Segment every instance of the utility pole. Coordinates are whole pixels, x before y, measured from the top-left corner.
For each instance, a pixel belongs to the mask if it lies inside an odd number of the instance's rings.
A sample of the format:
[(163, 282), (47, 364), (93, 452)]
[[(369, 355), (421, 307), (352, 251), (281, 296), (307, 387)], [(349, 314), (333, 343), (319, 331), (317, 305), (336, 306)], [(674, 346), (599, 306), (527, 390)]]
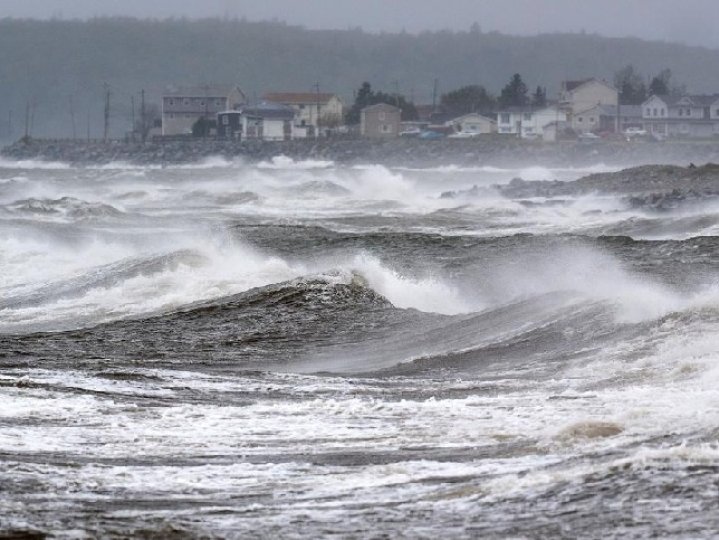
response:
[(37, 102), (35, 98), (32, 99), (31, 105), (30, 126), (29, 131), (31, 135), (34, 131), (34, 125), (35, 115), (37, 104)]
[(134, 95), (131, 95), (131, 134), (132, 142), (136, 141), (135, 140), (135, 133), (136, 129), (135, 120), (135, 102)]
[(110, 102), (111, 92), (108, 83), (104, 83), (105, 95), (104, 120), (104, 126), (103, 139), (106, 143), (108, 139), (109, 130), (110, 108)]
[(90, 141), (90, 112), (88, 108), (87, 115), (86, 134), (88, 144)]
[(209, 85), (206, 84), (204, 88), (205, 90), (205, 98), (204, 103), (205, 101), (204, 121), (203, 138), (207, 138), (209, 134), (209, 128), (210, 130), (209, 121), (209, 102), (208, 104), (209, 96)]
[(141, 139), (143, 143), (147, 140), (146, 139), (148, 128), (146, 119), (145, 96), (145, 91), (143, 88), (141, 91), (141, 109), (140, 113), (141, 117)]
[(434, 80), (433, 87), (433, 99), (432, 97), (433, 112), (438, 112), (436, 111), (437, 97), (438, 91), (439, 79), (435, 78)]
[(28, 139), (30, 134), (30, 101), (28, 100), (26, 101), (25, 122), (25, 139)]
[(74, 108), (73, 96), (71, 94), (69, 97), (69, 106), (71, 118), (72, 132), (72, 136), (73, 140), (77, 138), (76, 126)]
[(12, 141), (13, 137), (13, 125), (12, 120), (13, 122), (12, 114), (13, 112), (11, 108), (8, 112), (8, 136), (10, 141)]
[(315, 85), (316, 93), (316, 130), (317, 128), (316, 138), (319, 138), (320, 134), (320, 85), (318, 81)]

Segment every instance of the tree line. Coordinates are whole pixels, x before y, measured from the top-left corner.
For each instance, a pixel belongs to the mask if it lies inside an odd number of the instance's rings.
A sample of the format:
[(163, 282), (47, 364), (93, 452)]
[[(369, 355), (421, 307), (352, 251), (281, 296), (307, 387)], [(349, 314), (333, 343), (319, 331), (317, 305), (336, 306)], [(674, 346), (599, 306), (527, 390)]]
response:
[[(672, 67), (673, 75), (699, 92), (719, 92), (719, 57), (714, 50), (629, 39), (612, 39), (590, 34), (562, 34), (520, 37), (482, 31), (478, 26), (457, 32), (371, 33), (358, 29), (336, 30), (312, 30), (275, 22), (212, 19), (200, 20), (140, 20), (128, 18), (100, 18), (88, 20), (23, 20), (0, 18), (0, 140), (21, 135), (29, 101), (35, 136), (66, 136), (75, 133), (96, 137), (102, 133), (105, 101), (104, 82), (111, 88), (110, 132), (114, 137), (126, 133), (132, 126), (132, 96), (138, 104), (140, 88), (146, 90), (147, 103), (157, 103), (167, 85), (239, 84), (250, 98), (272, 91), (310, 91), (319, 82), (323, 91), (337, 93), (350, 105), (354, 100), (353, 91), (365, 79), (386, 94), (407, 96), (406, 101), (421, 104), (432, 103), (437, 79), (436, 104), (459, 112), (490, 111), (499, 106), (502, 90), (515, 73), (520, 73), (530, 90), (511, 94), (532, 103), (537, 85), (554, 95), (562, 79), (594, 76), (611, 80), (616, 70), (628, 63), (654, 74), (666, 66)], [(642, 79), (648, 92), (652, 81)]]
[[(441, 95), (437, 109), (437, 112), (453, 116), (459, 116), (471, 113), (477, 113), (485, 115), (494, 114), (500, 109), (511, 107), (543, 107), (547, 105), (547, 91), (545, 87), (537, 86), (534, 92), (530, 94), (529, 89), (523, 80), (520, 74), (514, 74), (503, 88), (497, 97), (480, 84), (467, 85), (450, 91)], [(393, 105), (401, 109), (401, 117), (403, 121), (412, 121), (418, 119), (417, 105), (404, 95), (373, 90), (370, 82), (364, 82), (356, 92), (354, 102), (347, 112), (345, 118), (346, 124), (353, 125), (360, 123), (360, 113), (363, 108), (380, 103)]]
[(627, 105), (639, 105), (651, 96), (656, 95), (681, 95), (686, 93), (686, 86), (681, 84), (676, 84), (673, 79), (673, 75), (671, 70), (667, 68), (663, 69), (656, 75), (650, 78), (645, 78), (633, 65), (629, 64), (616, 72), (614, 78), (614, 84), (619, 93), (619, 98), (620, 104)]
[[(501, 109), (513, 107), (524, 107), (541, 108), (548, 104), (546, 87), (538, 86), (530, 95), (529, 88), (520, 74), (516, 72), (502, 89), (497, 97), (480, 84), (467, 85), (450, 91), (441, 95), (437, 110), (442, 113), (457, 116), (472, 113), (487, 115), (495, 114)], [(618, 92), (620, 105), (639, 105), (653, 95), (681, 95), (687, 92), (685, 85), (675, 83), (670, 69), (666, 68), (647, 80), (630, 64), (615, 72), (614, 85)], [(382, 103), (394, 105), (402, 110), (402, 121), (416, 120), (418, 116), (416, 105), (405, 96), (396, 93), (392, 94), (373, 90), (369, 82), (364, 82), (356, 92), (354, 102), (346, 115), (346, 122), (351, 125), (359, 123), (361, 109), (367, 106)]]

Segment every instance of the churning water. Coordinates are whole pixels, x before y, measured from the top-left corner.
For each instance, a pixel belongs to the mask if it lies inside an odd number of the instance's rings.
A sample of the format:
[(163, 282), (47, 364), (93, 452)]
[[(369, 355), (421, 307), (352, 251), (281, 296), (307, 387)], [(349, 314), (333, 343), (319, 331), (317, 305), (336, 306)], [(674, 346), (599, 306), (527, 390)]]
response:
[(572, 179), (607, 168), (551, 170), (442, 167), (420, 170), (340, 166), (279, 158), (255, 166), (215, 159), (192, 166), (142, 167), (119, 163), (91, 169), (41, 162), (0, 162), (0, 531), (34, 532), (63, 537), (125, 537), (436, 538), (713, 537), (719, 526), (719, 246), (717, 209), (708, 204), (662, 213), (634, 209), (618, 195), (512, 201), (492, 187), (519, 176), (529, 180)]

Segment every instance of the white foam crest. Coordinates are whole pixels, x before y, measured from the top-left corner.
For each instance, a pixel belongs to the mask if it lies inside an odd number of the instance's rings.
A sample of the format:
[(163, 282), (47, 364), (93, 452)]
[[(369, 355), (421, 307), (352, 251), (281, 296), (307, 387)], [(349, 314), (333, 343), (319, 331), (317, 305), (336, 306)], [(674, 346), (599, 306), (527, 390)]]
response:
[(324, 169), (330, 168), (334, 166), (334, 162), (325, 160), (296, 160), (284, 155), (274, 156), (270, 161), (262, 161), (255, 166), (261, 169), (286, 170), (301, 170)]
[(112, 161), (104, 164), (96, 165), (89, 165), (85, 168), (89, 170), (109, 171), (120, 170), (136, 171), (151, 170), (196, 170), (223, 169), (241, 166), (245, 163), (240, 159), (229, 159), (219, 156), (209, 156), (193, 162), (185, 163), (171, 163), (167, 164), (149, 163), (136, 163), (125, 161)]
[(61, 298), (41, 305), (4, 311), (2, 328), (6, 331), (19, 326), (33, 324), (67, 325), (66, 321), (74, 321), (82, 327), (90, 321), (94, 324), (130, 316), (177, 308), (195, 302), (235, 294), (254, 288), (288, 280), (305, 273), (306, 269), (301, 266), (291, 266), (280, 258), (268, 256), (241, 244), (197, 239), (193, 249), (202, 256), (200, 264), (196, 264), (197, 258), (190, 264), (182, 263), (168, 266), (165, 270), (148, 275), (140, 274), (110, 285), (91, 288), (78, 297)]
[(184, 164), (173, 165), (168, 168), (198, 170), (220, 168), (229, 168), (239, 166), (243, 164), (243, 161), (239, 159), (228, 160), (227, 158), (220, 156), (209, 156), (196, 162)]
[(519, 177), (527, 181), (540, 181), (551, 180), (556, 177), (555, 173), (551, 170), (547, 168), (538, 166), (534, 166), (520, 170)]
[(355, 256), (350, 263), (354, 269), (364, 277), (372, 289), (386, 298), (395, 306), (401, 308), (413, 308), (421, 311), (445, 314), (454, 314), (471, 312), (475, 308), (466, 302), (458, 288), (443, 280), (438, 277), (432, 276), (417, 278), (408, 277), (382, 264), (376, 257), (363, 253)]
[(382, 165), (374, 165), (358, 170), (350, 170), (348, 174), (338, 176), (338, 183), (352, 192), (353, 198), (368, 201), (389, 201), (413, 211), (424, 211), (455, 206), (457, 204), (448, 199), (438, 199), (433, 186), (418, 182), (405, 176), (397, 171), (393, 171)]
[(14, 177), (4, 178), (0, 178), (0, 184), (14, 184), (27, 183), (29, 180), (27, 176), (12, 176)]
[(535, 296), (558, 291), (575, 291), (593, 300), (609, 302), (615, 306), (617, 321), (631, 323), (655, 319), (686, 307), (686, 301), (682, 296), (666, 287), (642, 276), (635, 275), (624, 269), (619, 261), (607, 253), (586, 246), (559, 247), (543, 254), (528, 254), (514, 253), (512, 261), (488, 269), (485, 280), (490, 282), (494, 296), (505, 297)]
[(31, 160), (13, 160), (0, 157), (0, 169), (27, 169), (32, 170), (36, 169), (43, 170), (64, 170), (72, 168), (69, 164), (55, 161)]
[(105, 265), (121, 259), (134, 256), (137, 252), (133, 247), (121, 242), (106, 241), (95, 238), (79, 245), (59, 243), (52, 238), (36, 237), (30, 234), (25, 234), (20, 237), (11, 235), (0, 236), (0, 290), (4, 290), (6, 295), (11, 289), (15, 292), (79, 274), (90, 268)]

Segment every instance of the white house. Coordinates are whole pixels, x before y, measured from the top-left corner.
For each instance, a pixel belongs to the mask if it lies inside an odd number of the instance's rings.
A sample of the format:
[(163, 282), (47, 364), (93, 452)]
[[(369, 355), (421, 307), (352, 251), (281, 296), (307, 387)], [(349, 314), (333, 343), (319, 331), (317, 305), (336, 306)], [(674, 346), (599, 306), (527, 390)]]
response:
[(252, 107), (245, 107), (238, 111), (224, 111), (217, 114), (217, 134), (219, 138), (224, 138), (250, 140), (267, 140), (271, 141), (288, 140), (299, 137), (294, 128), (295, 111), (291, 108), (276, 104), (262, 103)]
[(594, 78), (588, 79), (562, 82), (559, 99), (559, 106), (571, 117), (579, 112), (588, 110), (598, 105), (617, 106), (619, 93), (616, 88), (601, 80)]
[(532, 139), (539, 138), (544, 136), (544, 128), (554, 122), (562, 126), (567, 120), (567, 113), (555, 106), (550, 106), (542, 108), (522, 107), (513, 107), (500, 111), (498, 115), (497, 128), (498, 133), (518, 136), (525, 139)]
[(595, 105), (589, 109), (575, 113), (569, 119), (572, 129), (578, 134), (585, 133), (616, 132), (618, 123), (617, 122), (618, 114), (620, 114), (620, 107), (613, 105)]
[(214, 120), (219, 112), (236, 109), (246, 102), (246, 97), (238, 86), (203, 85), (195, 87), (171, 87), (167, 89), (162, 99), (162, 135), (184, 135), (191, 134), (193, 125), (201, 118), (208, 120)]
[(337, 127), (342, 124), (343, 116), (343, 104), (340, 98), (334, 94), (314, 92), (286, 92), (282, 93), (269, 93), (264, 96), (265, 101), (284, 105), (293, 108), (296, 112), (296, 122), (298, 127), (311, 127), (310, 132), (318, 133), (318, 130)]
[(642, 119), (648, 132), (658, 137), (711, 137), (719, 134), (719, 95), (703, 95), (661, 96), (655, 95), (646, 100), (642, 105)]
[(246, 139), (258, 139), (270, 141), (288, 140), (296, 138), (294, 127), (296, 117), (296, 113), (294, 109), (278, 104), (264, 102), (251, 107), (246, 107), (241, 110), (241, 120), (242, 130)]
[(477, 134), (486, 134), (495, 133), (497, 130), (497, 125), (496, 121), (485, 116), (475, 113), (472, 113), (457, 117), (445, 122), (445, 127), (452, 127), (459, 132)]

